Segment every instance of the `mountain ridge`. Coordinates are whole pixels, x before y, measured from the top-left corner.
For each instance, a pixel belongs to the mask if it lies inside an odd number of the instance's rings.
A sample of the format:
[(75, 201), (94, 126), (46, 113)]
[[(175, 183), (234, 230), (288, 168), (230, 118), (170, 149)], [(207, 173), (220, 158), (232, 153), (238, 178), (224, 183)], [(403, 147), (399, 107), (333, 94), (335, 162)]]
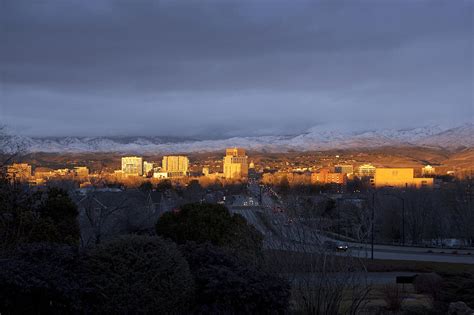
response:
[(445, 128), (435, 125), (413, 128), (369, 130), (352, 132), (326, 129), (320, 126), (311, 128), (306, 132), (295, 136), (261, 136), (237, 137), (215, 140), (197, 140), (168, 137), (149, 136), (117, 137), (31, 137), (7, 134), (0, 137), (0, 151), (7, 152), (14, 149), (21, 148), (28, 152), (46, 152), (55, 153), (66, 152), (70, 153), (97, 152), (150, 153), (150, 152), (181, 153), (214, 151), (229, 147), (239, 146), (254, 150), (262, 150), (274, 152), (320, 150), (326, 150), (352, 148), (373, 148), (387, 146), (414, 146), (437, 147), (448, 149), (467, 148), (474, 147), (474, 124), (467, 123), (453, 128)]

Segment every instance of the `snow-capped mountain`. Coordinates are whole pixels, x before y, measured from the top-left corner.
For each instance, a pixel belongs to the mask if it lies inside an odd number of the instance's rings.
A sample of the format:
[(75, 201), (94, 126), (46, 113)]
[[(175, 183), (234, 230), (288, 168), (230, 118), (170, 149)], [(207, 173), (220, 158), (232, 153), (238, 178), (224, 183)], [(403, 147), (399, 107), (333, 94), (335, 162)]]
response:
[(219, 140), (191, 140), (173, 139), (162, 137), (72, 137), (36, 138), (13, 135), (0, 136), (0, 151), (16, 150), (21, 148), (29, 152), (100, 152), (149, 153), (196, 152), (221, 150), (226, 147), (237, 146), (255, 150), (263, 150), (277, 152), (282, 152), (290, 150), (298, 150), (302, 151), (313, 150), (345, 149), (354, 148), (371, 148), (385, 146), (401, 146), (412, 145), (447, 148), (452, 149), (464, 147), (474, 147), (474, 124), (470, 123), (454, 128), (443, 128), (439, 126), (429, 126), (418, 128), (397, 130), (393, 129), (362, 131), (352, 132), (332, 130), (326, 130), (322, 127), (315, 127), (302, 134), (294, 136), (278, 136), (236, 137)]

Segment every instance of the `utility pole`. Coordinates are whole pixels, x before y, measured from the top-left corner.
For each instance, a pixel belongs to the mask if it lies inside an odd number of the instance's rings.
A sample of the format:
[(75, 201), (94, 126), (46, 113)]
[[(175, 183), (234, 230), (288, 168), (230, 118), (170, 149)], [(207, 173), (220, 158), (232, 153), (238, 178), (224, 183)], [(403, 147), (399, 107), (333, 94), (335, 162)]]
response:
[(372, 211), (371, 230), (371, 259), (374, 260), (374, 228), (375, 210), (375, 192), (374, 190), (372, 197)]
[(401, 197), (402, 203), (402, 244), (404, 247), (405, 243), (405, 199)]

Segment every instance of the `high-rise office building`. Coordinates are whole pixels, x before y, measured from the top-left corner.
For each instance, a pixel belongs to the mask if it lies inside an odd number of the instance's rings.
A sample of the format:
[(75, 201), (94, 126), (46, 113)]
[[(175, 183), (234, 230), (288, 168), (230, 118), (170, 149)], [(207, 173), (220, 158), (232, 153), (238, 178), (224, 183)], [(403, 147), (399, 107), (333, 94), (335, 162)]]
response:
[(248, 158), (245, 149), (239, 148), (227, 148), (226, 151), (226, 156), (224, 157), (223, 164), (224, 177), (228, 179), (239, 179), (248, 177)]
[(151, 162), (144, 161), (143, 164), (143, 171), (145, 176), (153, 176), (154, 164), (155, 163)]
[(129, 157), (122, 157), (122, 171), (124, 175), (141, 176), (143, 175), (143, 157), (131, 156)]
[(189, 158), (186, 156), (164, 156), (162, 162), (162, 167), (161, 172), (168, 173), (168, 177), (175, 177), (186, 176), (188, 171), (189, 165)]

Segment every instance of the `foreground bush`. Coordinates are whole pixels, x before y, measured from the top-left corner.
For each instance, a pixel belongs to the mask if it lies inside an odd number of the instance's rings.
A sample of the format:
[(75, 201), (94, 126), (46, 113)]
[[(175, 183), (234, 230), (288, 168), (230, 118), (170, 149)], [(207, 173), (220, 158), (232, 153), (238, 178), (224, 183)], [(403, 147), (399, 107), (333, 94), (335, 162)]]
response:
[(80, 312), (86, 309), (82, 302), (91, 292), (80, 279), (78, 268), (79, 257), (77, 250), (70, 246), (46, 243), (27, 244), (16, 249), (11, 256), (0, 260), (0, 314), (13, 314), (59, 314)]
[(404, 299), (403, 294), (403, 292), (402, 292), (397, 284), (388, 284), (383, 287), (382, 291), (384, 300), (385, 300), (387, 309), (393, 311), (399, 311), (401, 308)]
[(209, 242), (216, 246), (231, 248), (241, 253), (255, 256), (261, 252), (263, 241), (262, 235), (241, 216), (236, 214), (231, 215), (227, 208), (221, 205), (209, 204), (188, 204), (181, 207), (179, 211), (165, 213), (158, 221), (156, 225), (156, 230), (157, 234), (171, 239), (179, 244), (183, 244), (188, 241), (192, 241), (198, 243), (204, 243)]
[(290, 287), (287, 281), (271, 275), (250, 264), (238, 257), (210, 244), (202, 244), (188, 243), (180, 248), (188, 262), (194, 277), (196, 286), (195, 306), (193, 310), (197, 313), (208, 314), (212, 313), (225, 314), (233, 314), (237, 313), (250, 314), (282, 313), (287, 309), (290, 295)]
[(95, 312), (134, 314), (153, 313), (157, 314), (172, 313), (182, 313), (187, 310), (193, 291), (193, 280), (187, 263), (175, 245), (158, 237), (138, 236), (128, 236), (106, 243), (102, 244), (88, 253), (85, 262), (86, 277), (94, 288), (100, 292), (100, 298), (96, 306)]
[(18, 245), (28, 243), (59, 243), (71, 245), (79, 245), (80, 231), (77, 219), (78, 215), (78, 210), (66, 191), (61, 189), (51, 188), (46, 191), (40, 191), (34, 192), (28, 187), (13, 183), (3, 178), (0, 173), (0, 251), (4, 252), (15, 249)]
[(429, 274), (421, 274), (417, 275), (413, 284), (415, 289), (417, 293), (425, 294), (429, 294), (434, 300), (438, 300), (439, 298), (441, 288), (442, 284), (442, 280), (441, 276), (440, 276), (435, 273), (431, 273)]
[(474, 272), (464, 272), (462, 273), (441, 273), (442, 281), (438, 299), (442, 306), (447, 310), (450, 303), (461, 301), (467, 304), (469, 307), (474, 309)]

